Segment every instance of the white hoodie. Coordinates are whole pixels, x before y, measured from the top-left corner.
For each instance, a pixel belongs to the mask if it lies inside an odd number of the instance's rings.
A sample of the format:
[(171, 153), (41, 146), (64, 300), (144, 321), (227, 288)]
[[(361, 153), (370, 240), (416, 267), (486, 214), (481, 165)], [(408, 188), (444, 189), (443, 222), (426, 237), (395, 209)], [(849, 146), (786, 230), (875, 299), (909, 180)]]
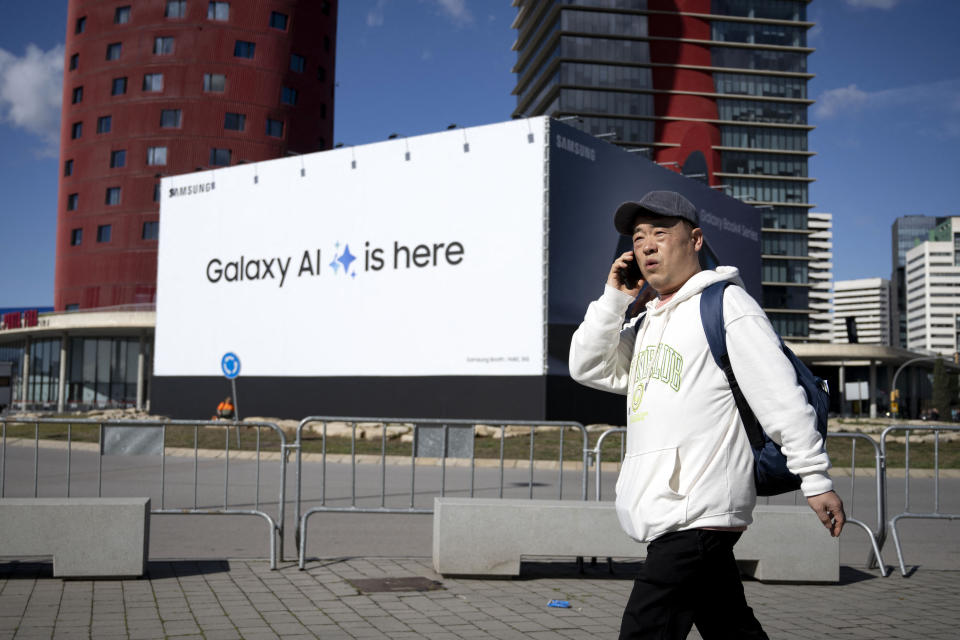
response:
[(729, 384), (710, 353), (700, 316), (700, 293), (706, 286), (725, 279), (741, 286), (726, 288), (723, 304), (727, 346), (731, 365), (745, 397), (766, 433), (782, 446), (788, 468), (802, 478), (802, 491), (807, 497), (832, 490), (828, 459), (815, 426), (815, 416), (773, 329), (761, 308), (743, 289), (736, 267), (718, 267), (716, 271), (698, 271), (662, 308), (650, 301), (638, 335), (633, 326), (637, 319), (623, 326), (623, 318), (632, 297), (608, 285), (600, 299), (590, 304), (584, 320), (573, 336), (569, 361), (572, 378), (588, 386), (627, 395), (627, 431), (626, 454), (616, 486), (616, 508), (623, 531), (638, 541), (650, 541), (667, 532), (706, 527), (741, 527), (750, 524), (756, 498), (752, 472), (753, 458)]

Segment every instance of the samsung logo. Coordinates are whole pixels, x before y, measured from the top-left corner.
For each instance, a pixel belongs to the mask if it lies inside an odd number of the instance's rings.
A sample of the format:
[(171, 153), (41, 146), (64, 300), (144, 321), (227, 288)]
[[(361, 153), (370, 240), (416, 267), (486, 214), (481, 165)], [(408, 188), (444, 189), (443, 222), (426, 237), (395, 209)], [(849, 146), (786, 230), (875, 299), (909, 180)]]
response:
[(171, 188), (169, 190), (169, 197), (191, 195), (208, 192), (214, 190), (215, 186), (215, 182), (209, 182)]
[(587, 146), (566, 138), (560, 135), (556, 135), (556, 144), (558, 148), (574, 154), (593, 162), (597, 159), (595, 150)]

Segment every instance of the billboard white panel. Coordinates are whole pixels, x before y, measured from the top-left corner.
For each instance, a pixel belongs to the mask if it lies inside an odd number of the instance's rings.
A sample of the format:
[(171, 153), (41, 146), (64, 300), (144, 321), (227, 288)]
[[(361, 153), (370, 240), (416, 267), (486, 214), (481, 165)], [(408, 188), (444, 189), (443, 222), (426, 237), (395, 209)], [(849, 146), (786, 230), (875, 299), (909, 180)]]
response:
[(544, 371), (544, 120), (540, 118), (459, 130), (167, 178), (162, 181), (154, 374), (160, 376), (219, 376), (223, 354), (233, 352), (241, 361), (241, 376), (353, 376), (542, 375)]

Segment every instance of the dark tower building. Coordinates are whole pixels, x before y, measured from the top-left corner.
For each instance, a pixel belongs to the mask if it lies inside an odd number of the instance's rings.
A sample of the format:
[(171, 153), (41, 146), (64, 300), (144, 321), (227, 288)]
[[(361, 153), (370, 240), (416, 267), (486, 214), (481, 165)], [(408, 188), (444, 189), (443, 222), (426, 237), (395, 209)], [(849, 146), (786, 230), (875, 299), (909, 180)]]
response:
[(762, 254), (763, 305), (776, 329), (787, 337), (804, 339), (808, 334), (810, 310), (807, 248), (809, 197), (807, 126), (807, 59), (806, 32), (814, 24), (806, 21), (807, 0), (561, 0), (555, 1), (513, 0), (519, 11), (514, 26), (519, 34), (514, 47), (517, 53), (516, 117), (544, 114), (569, 119), (574, 126), (628, 148), (759, 207), (762, 218)]
[(155, 302), (160, 176), (258, 161), (329, 148), (332, 137), (337, 4), (335, 0), (229, 0), (69, 0), (63, 98), (54, 303), (57, 311)]

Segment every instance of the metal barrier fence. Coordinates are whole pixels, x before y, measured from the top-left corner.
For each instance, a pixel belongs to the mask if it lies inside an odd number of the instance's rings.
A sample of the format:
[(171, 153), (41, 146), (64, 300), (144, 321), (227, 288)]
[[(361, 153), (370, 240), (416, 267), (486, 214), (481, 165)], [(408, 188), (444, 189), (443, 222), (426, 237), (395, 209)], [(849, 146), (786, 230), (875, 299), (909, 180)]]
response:
[(600, 502), (602, 491), (602, 447), (607, 438), (613, 434), (621, 434), (619, 462), (622, 464), (625, 454), (625, 435), (627, 431), (625, 427), (617, 427), (605, 430), (599, 437), (594, 448), (588, 450), (588, 455), (591, 460), (591, 464), (595, 465), (595, 499)]
[[(300, 421), (292, 445), (278, 426), (268, 422), (97, 420), (0, 417), (0, 498), (9, 496), (10, 450), (32, 448), (32, 475), (27, 454), (14, 457), (18, 479), (32, 476), (32, 487), (19, 482), (13, 491), (21, 496), (53, 495), (70, 497), (79, 486), (81, 495), (104, 495), (104, 460), (116, 452), (159, 456), (159, 473), (153, 478), (143, 472), (137, 478), (136, 491), (146, 485), (154, 506), (152, 514), (251, 515), (262, 517), (268, 524), (271, 569), (283, 558), (287, 460), (290, 450), (296, 450), (295, 517), (299, 567), (304, 568), (308, 518), (319, 512), (402, 513), (433, 513), (433, 497), (455, 494), (474, 496), (478, 493), (505, 497), (507, 470), (512, 478), (524, 481), (510, 483), (515, 496), (522, 490), (531, 499), (545, 472), (556, 470), (556, 499), (563, 499), (565, 467), (579, 466), (577, 499), (587, 500), (590, 464), (595, 465), (595, 500), (602, 499), (602, 453), (606, 441), (615, 434), (621, 435), (619, 460), (623, 460), (626, 428), (611, 428), (601, 433), (594, 447), (590, 449), (587, 430), (578, 422), (556, 422), (370, 418), (313, 416)], [(941, 512), (940, 489), (941, 433), (960, 433), (960, 427), (935, 425), (894, 425), (884, 430), (879, 442), (861, 433), (829, 433), (829, 440), (850, 439), (850, 493), (844, 497), (849, 522), (866, 531), (871, 545), (868, 565), (878, 562), (882, 575), (888, 575), (880, 556), (888, 526), (892, 533), (902, 575), (907, 575), (897, 525), (902, 519), (960, 520), (960, 513)], [(923, 431), (932, 445), (932, 510), (911, 510), (911, 433)], [(214, 463), (205, 458), (203, 474), (210, 478), (210, 466), (220, 465), (223, 487), (223, 505), (200, 504), (200, 428), (223, 429), (223, 455)], [(853, 516), (857, 505), (857, 443), (863, 441), (873, 448), (876, 501), (876, 528)], [(887, 465), (893, 433), (903, 431), (905, 486), (905, 509), (888, 521)], [(303, 511), (304, 444), (318, 425), (320, 441), (320, 472), (317, 505)], [(167, 485), (168, 458), (193, 457), (192, 481), (187, 483), (189, 494), (170, 495)], [(276, 517), (261, 507), (261, 470), (267, 459), (278, 462)], [(349, 465), (349, 495), (328, 496), (328, 464)], [(407, 456), (387, 455), (388, 430), (401, 425), (412, 435)], [(498, 458), (478, 458), (474, 446), (481, 426), (500, 439)], [(358, 430), (364, 429), (364, 423), (379, 425), (379, 451), (372, 454), (358, 453)], [(328, 427), (335, 422), (348, 431), (349, 454), (328, 454)], [(519, 430), (528, 438), (527, 460), (506, 460), (506, 439)], [(547, 444), (558, 451), (554, 462), (534, 455), (538, 429), (554, 430), (559, 434)], [(235, 482), (231, 501), (231, 477), (253, 475), (252, 505), (239, 504)], [(47, 456), (58, 448), (65, 450), (62, 473), (40, 473), (41, 448)], [(235, 429), (238, 447), (241, 431), (255, 433), (254, 445), (242, 454), (231, 450), (230, 427)], [(391, 488), (404, 485), (401, 492), (388, 495), (388, 468), (409, 466), (408, 481), (390, 483)], [(131, 452), (116, 449), (125, 439), (111, 440), (112, 429), (126, 429), (138, 436)], [(576, 462), (564, 459), (566, 431), (578, 433)], [(187, 431), (186, 447), (173, 447), (168, 441), (168, 430)], [(364, 475), (369, 490), (371, 470), (376, 476), (376, 488), (369, 496), (357, 493)], [(83, 444), (74, 435), (74, 429), (96, 430), (94, 442)], [(75, 449), (98, 452), (94, 470), (88, 455), (75, 464)], [(275, 436), (265, 452), (261, 440), (263, 431)], [(427, 487), (418, 491), (418, 471), (427, 476)], [(59, 445), (41, 444), (41, 430), (45, 438), (61, 439)], [(459, 485), (447, 467), (462, 471)], [(478, 467), (487, 484), (477, 487)]]
[[(529, 430), (528, 497), (533, 498), (535, 483), (535, 435), (538, 429), (558, 430), (559, 434), (557, 472), (557, 499), (563, 498), (564, 460), (564, 434), (570, 428), (581, 436), (578, 450), (581, 473), (579, 499), (587, 499), (587, 433), (582, 424), (575, 422), (554, 422), (380, 418), (312, 416), (302, 419), (297, 428), (295, 444), (289, 446), (297, 451), (295, 502), (295, 511), (300, 570), (304, 568), (309, 517), (320, 512), (393, 513), (433, 513), (432, 496), (448, 496), (448, 457), (469, 461), (467, 486), (452, 491), (474, 497), (476, 493), (477, 457), (474, 448), (478, 427), (485, 427), (499, 432), (498, 479), (496, 485), (497, 496), (503, 499), (505, 483), (505, 443), (508, 429)], [(327, 492), (328, 428), (332, 423), (349, 428), (350, 448), (347, 460), (350, 467), (350, 496), (347, 504), (329, 504)], [(321, 438), (321, 468), (319, 505), (302, 512), (302, 494), (303, 444), (307, 427), (315, 431), (318, 424)], [(375, 467), (378, 473), (379, 495), (364, 497), (373, 504), (363, 504), (358, 495), (358, 427), (365, 423), (379, 426), (380, 452), (362, 457), (362, 462)], [(426, 458), (440, 466), (439, 491), (427, 491), (428, 506), (417, 506), (417, 458)], [(409, 464), (409, 490), (402, 493), (402, 507), (395, 499), (393, 504), (387, 504), (387, 467)], [(411, 432), (409, 456), (387, 456), (388, 429), (400, 425)], [(461, 449), (450, 456), (452, 440), (459, 440)]]
[[(921, 426), (893, 425), (882, 431), (880, 447), (886, 461), (888, 457), (888, 439), (893, 432), (904, 431), (904, 459), (905, 499), (904, 510), (890, 519), (889, 524), (898, 558), (899, 567), (902, 575), (906, 576), (907, 573), (903, 557), (902, 548), (897, 529), (898, 520), (910, 519), (960, 520), (960, 514), (952, 513), (941, 513), (940, 508), (940, 437), (943, 432), (960, 432), (960, 427), (940, 425)], [(933, 482), (932, 491), (933, 507), (931, 511), (911, 511), (910, 456), (910, 434), (917, 431), (931, 432), (933, 445)]]
[[(851, 439), (850, 471), (851, 475), (850, 494), (845, 497), (844, 504), (847, 517), (846, 522), (862, 528), (867, 534), (871, 548), (868, 558), (868, 566), (874, 566), (874, 562), (880, 559), (880, 551), (884, 542), (886, 520), (885, 515), (884, 474), (882, 450), (873, 439), (863, 433), (828, 433), (828, 439)], [(856, 455), (856, 441), (864, 441), (872, 445), (875, 453), (873, 462), (876, 476), (876, 530), (871, 529), (869, 525), (853, 516), (856, 499), (856, 480), (857, 476)], [(607, 429), (599, 437), (593, 449), (588, 449), (588, 457), (595, 466), (595, 499), (600, 502), (602, 494), (602, 479), (603, 446), (607, 438), (615, 434), (620, 434), (620, 453), (619, 460), (621, 465), (624, 457), (625, 437), (626, 429), (622, 427)], [(887, 577), (887, 568), (879, 561), (879, 568), (883, 576)], [(766, 503), (770, 503), (770, 499), (766, 498)], [(798, 501), (795, 494), (794, 501)]]
[[(886, 523), (885, 470), (883, 453), (881, 449), (873, 439), (865, 434), (844, 432), (827, 433), (827, 440), (849, 439), (851, 447), (850, 460), (850, 492), (849, 497), (843, 495), (846, 523), (856, 525), (863, 529), (867, 534), (871, 547), (867, 560), (867, 567), (878, 567), (883, 578), (889, 574), (882, 560), (881, 551), (886, 535), (885, 527)], [(873, 464), (875, 476), (874, 486), (876, 501), (875, 515), (876, 521), (876, 530), (871, 529), (869, 525), (854, 516), (856, 505), (856, 481), (857, 477), (856, 446), (858, 442), (865, 442), (873, 448)], [(831, 456), (835, 461), (839, 456)]]
[[(81, 493), (102, 497), (104, 490), (104, 458), (113, 454), (159, 456), (159, 474), (152, 481), (146, 473), (137, 476), (136, 490), (140, 490), (144, 482), (151, 493), (160, 492), (156, 497), (151, 494), (152, 514), (249, 515), (262, 517), (269, 526), (270, 567), (275, 570), (278, 557), (283, 557), (283, 534), (286, 464), (286, 439), (282, 430), (274, 424), (266, 422), (180, 421), (145, 421), (58, 419), (53, 418), (31, 419), (0, 417), (0, 499), (11, 492), (6, 479), (11, 447), (33, 446), (32, 497), (39, 497), (41, 493), (40, 452), (51, 450), (48, 446), (41, 447), (41, 426), (47, 438), (62, 438), (65, 451), (63, 475), (45, 473), (46, 484), (43, 494), (70, 497), (75, 487), (93, 474), (88, 457), (84, 458), (80, 470), (74, 468), (75, 450), (92, 451), (91, 443), (82, 443), (74, 438), (74, 429), (96, 430), (96, 490), (86, 481)], [(199, 452), (200, 428), (217, 427), (224, 430), (222, 463), (223, 483), (223, 506), (202, 506), (200, 500), (200, 471)], [(252, 451), (243, 453), (254, 460), (252, 509), (231, 505), (231, 462), (230, 427), (235, 428), (239, 447), (240, 430), (256, 432)], [(174, 449), (168, 445), (168, 430), (188, 430), (193, 428), (192, 455), (192, 507), (189, 494), (180, 493), (173, 501), (185, 506), (168, 506), (167, 459), (173, 453), (190, 456), (190, 447)], [(275, 519), (261, 508), (261, 470), (264, 454), (261, 445), (261, 430), (274, 432), (280, 445), (276, 454), (267, 453), (268, 457), (276, 457), (279, 465), (279, 491)], [(249, 472), (246, 468), (236, 470), (238, 453), (234, 452), (235, 474)], [(31, 494), (30, 487), (19, 487), (18, 493)], [(204, 476), (211, 476), (209, 469), (204, 468)], [(11, 436), (11, 432), (24, 432), (19, 436)], [(54, 482), (54, 475), (63, 479)], [(206, 458), (203, 466), (210, 466)], [(238, 498), (234, 487), (234, 501)]]

